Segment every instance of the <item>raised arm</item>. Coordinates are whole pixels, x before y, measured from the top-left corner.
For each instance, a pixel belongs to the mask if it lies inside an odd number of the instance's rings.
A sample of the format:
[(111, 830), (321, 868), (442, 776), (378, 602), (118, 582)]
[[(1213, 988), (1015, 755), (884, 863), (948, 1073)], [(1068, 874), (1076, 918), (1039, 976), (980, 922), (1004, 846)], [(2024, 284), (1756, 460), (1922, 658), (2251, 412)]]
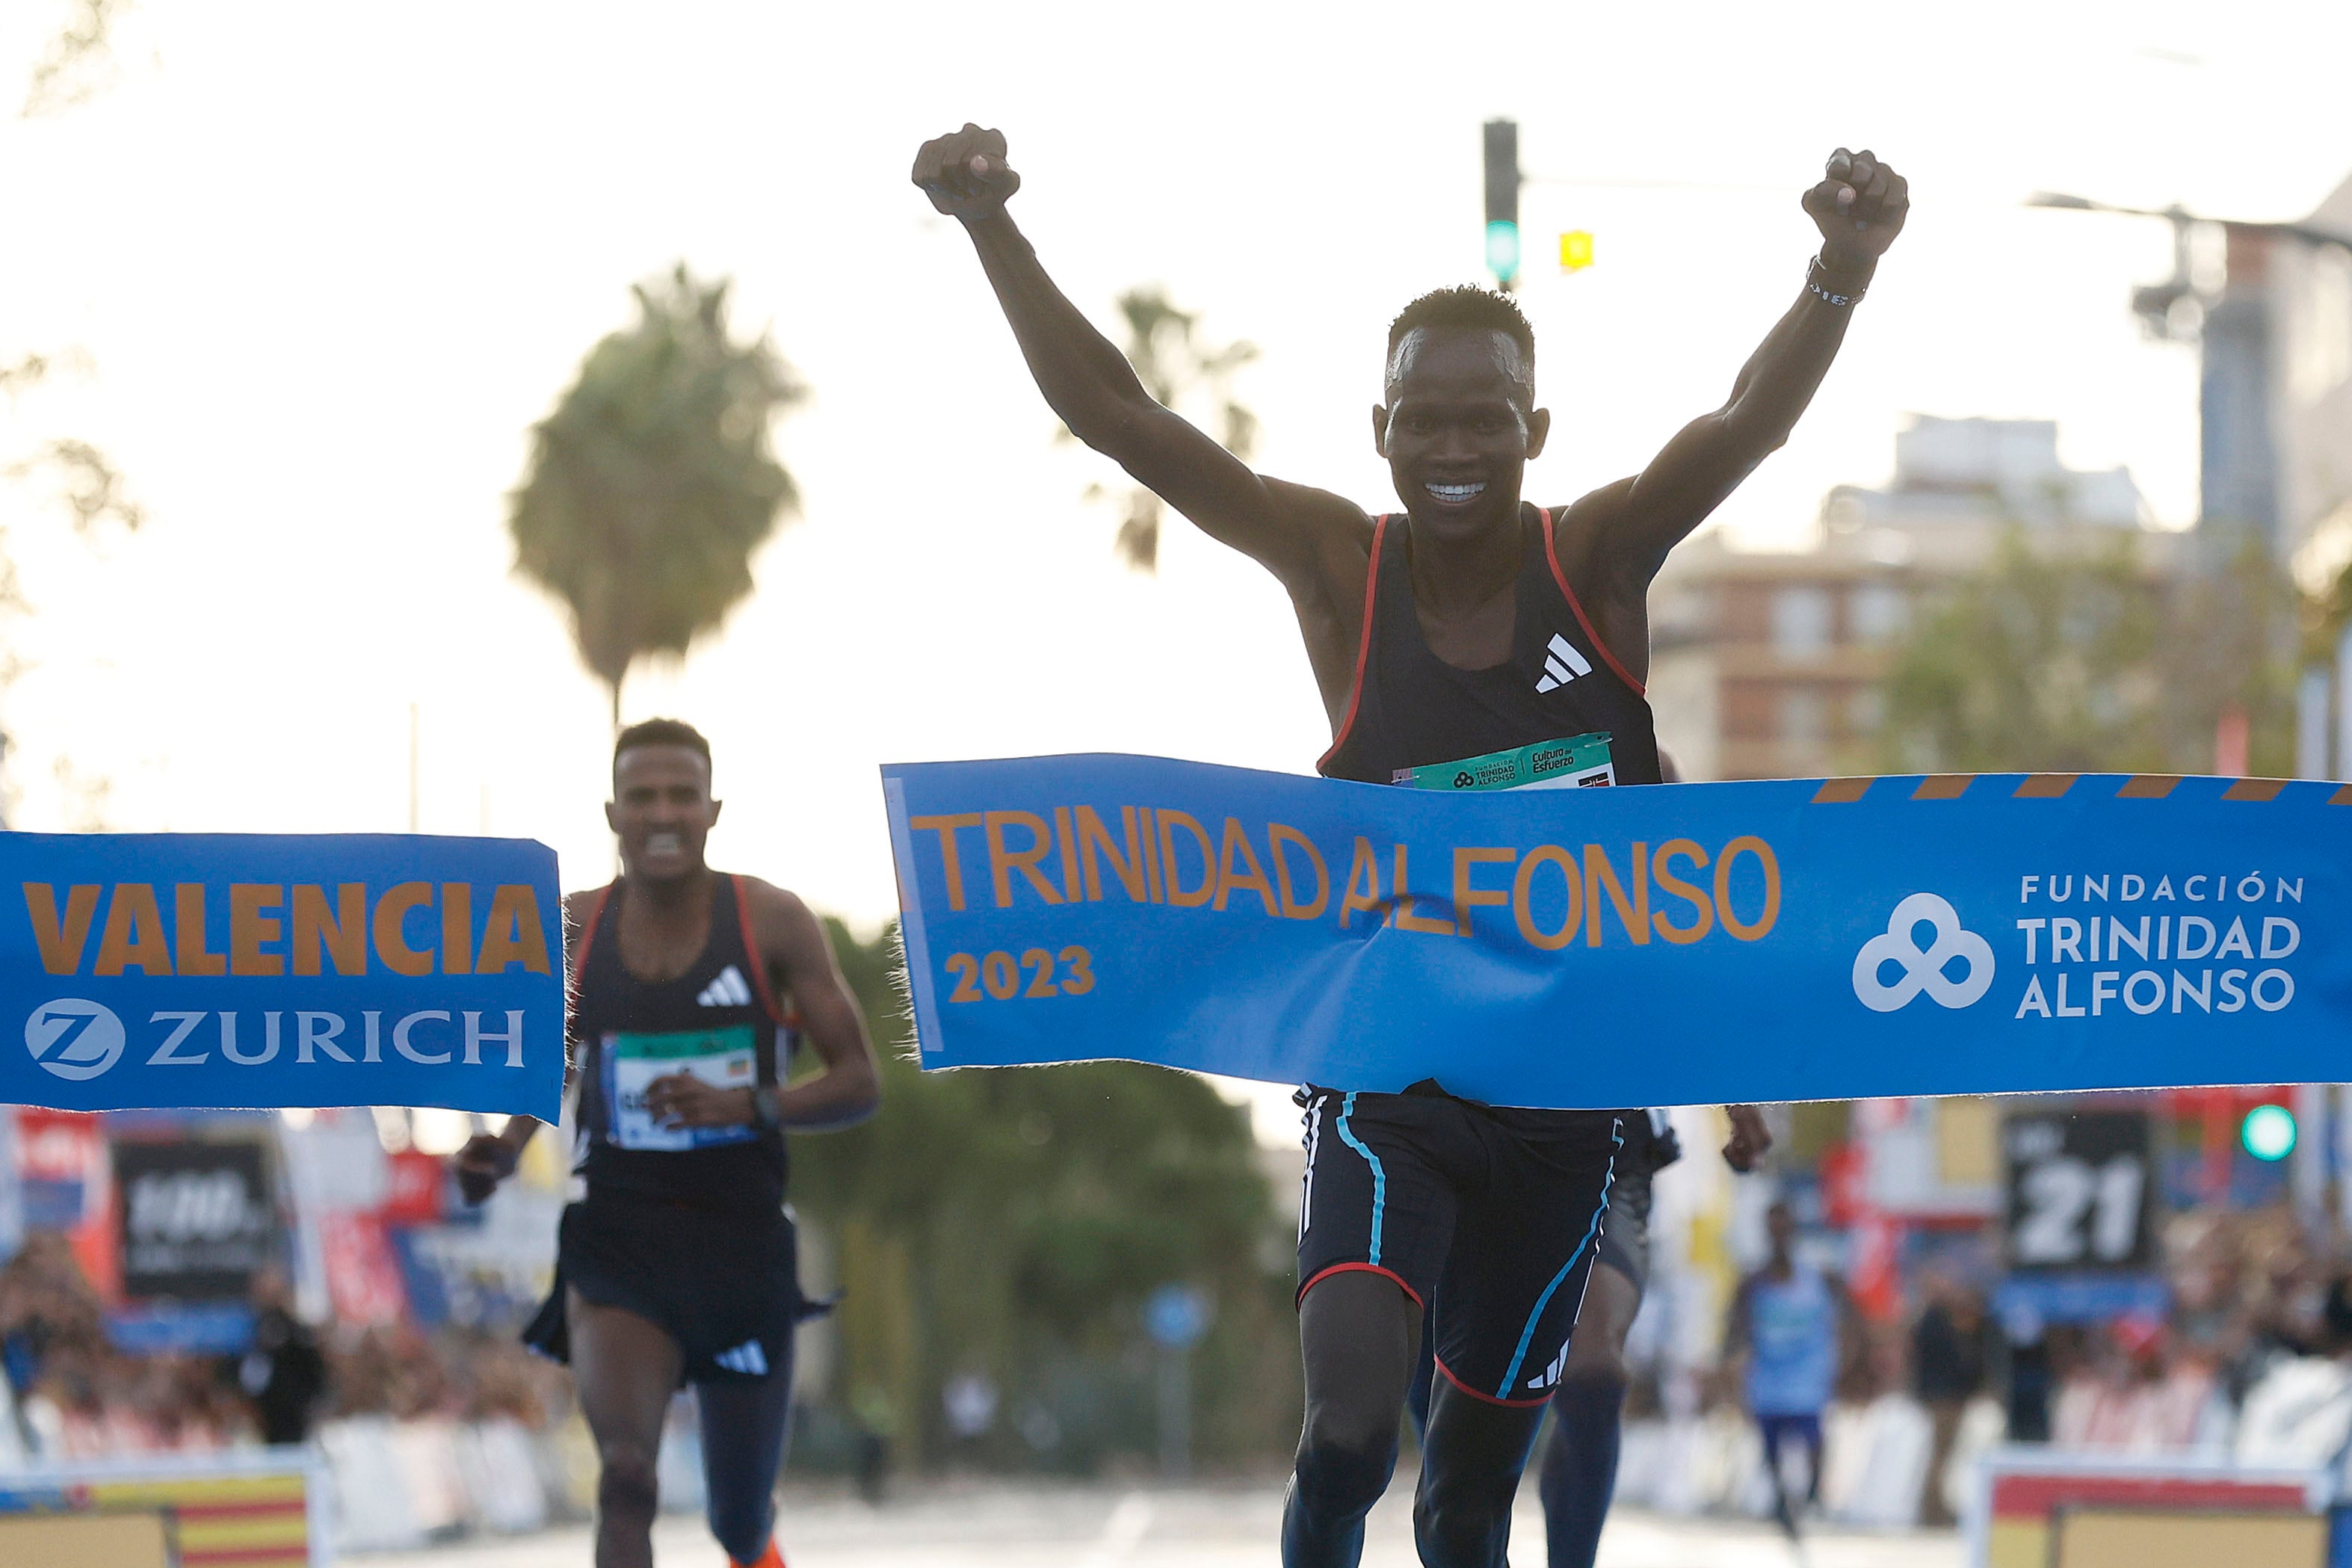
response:
[(1842, 344), (1853, 307), (1873, 278), (1877, 261), (1901, 230), (1908, 209), (1906, 181), (1866, 150), (1856, 154), (1841, 148), (1829, 159), (1825, 177), (1803, 196), (1803, 206), (1822, 233), (1823, 244), (1801, 293), (1743, 367), (1724, 406), (1685, 426), (1630, 484), (1608, 552), (1635, 581), (1646, 584), (1671, 549), (1701, 522), (1769, 454), (1781, 446), (1810, 403)]
[(1111, 458), (1210, 535), (1258, 561), (1296, 591), (1313, 578), (1323, 543), (1332, 531), (1369, 527), (1360, 509), (1331, 494), (1261, 478), (1213, 439), (1151, 397), (1120, 352), (1092, 325), (1055, 284), (1003, 206), (1022, 183), (1007, 162), (1003, 134), (967, 123), (963, 130), (925, 143), (911, 174), (940, 212), (959, 219), (970, 237), (1026, 362), (1047, 403), (1082, 443)]

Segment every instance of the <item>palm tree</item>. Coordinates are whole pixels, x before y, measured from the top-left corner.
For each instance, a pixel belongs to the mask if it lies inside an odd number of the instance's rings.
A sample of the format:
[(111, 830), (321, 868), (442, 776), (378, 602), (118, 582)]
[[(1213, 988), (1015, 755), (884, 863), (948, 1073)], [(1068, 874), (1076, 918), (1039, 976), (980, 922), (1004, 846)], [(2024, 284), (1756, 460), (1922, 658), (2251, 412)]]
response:
[(536, 426), (529, 474), (509, 500), (517, 570), (568, 605), (581, 659), (609, 689), (614, 727), (619, 727), (621, 688), (633, 663), (651, 654), (683, 654), (753, 589), (750, 558), (798, 504), (795, 486), (771, 449), (772, 418), (804, 400), (806, 391), (764, 335), (746, 344), (730, 339), (727, 320), (728, 281), (702, 284), (680, 263), (669, 278), (635, 286), (639, 320), (597, 342), (552, 413)]
[[(1171, 409), (1182, 402), (1196, 404), (1215, 421), (1223, 445), (1245, 462), (1252, 457), (1258, 427), (1255, 416), (1232, 395), (1231, 384), (1234, 373), (1255, 359), (1259, 350), (1245, 340), (1213, 350), (1195, 336), (1200, 314), (1176, 309), (1160, 286), (1145, 286), (1124, 292), (1117, 302), (1127, 331), (1126, 354), (1149, 394)], [(1118, 489), (1097, 482), (1084, 491), (1088, 501), (1119, 497), (1125, 510), (1115, 542), (1116, 551), (1134, 570), (1154, 572), (1164, 506), (1158, 496), (1138, 485)]]

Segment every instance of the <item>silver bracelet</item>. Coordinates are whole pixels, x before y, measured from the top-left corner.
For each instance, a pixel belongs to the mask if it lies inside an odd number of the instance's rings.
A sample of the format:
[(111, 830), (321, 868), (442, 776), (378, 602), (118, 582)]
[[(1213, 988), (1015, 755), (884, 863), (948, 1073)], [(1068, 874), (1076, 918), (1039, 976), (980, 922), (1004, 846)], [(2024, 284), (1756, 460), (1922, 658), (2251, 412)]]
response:
[(1809, 262), (1806, 284), (1809, 292), (1830, 305), (1840, 307), (1849, 306), (1864, 298), (1866, 292), (1866, 287), (1855, 289), (1851, 292), (1839, 292), (1824, 287), (1820, 279), (1828, 276), (1827, 270), (1816, 257)]

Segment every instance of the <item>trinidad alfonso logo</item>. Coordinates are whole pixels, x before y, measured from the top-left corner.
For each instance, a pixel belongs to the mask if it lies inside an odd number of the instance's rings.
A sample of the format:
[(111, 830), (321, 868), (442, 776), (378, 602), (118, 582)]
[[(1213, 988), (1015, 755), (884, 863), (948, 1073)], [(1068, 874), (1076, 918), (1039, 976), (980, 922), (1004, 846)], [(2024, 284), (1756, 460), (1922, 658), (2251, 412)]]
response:
[(121, 1019), (110, 1008), (91, 1001), (66, 997), (45, 1003), (29, 1016), (25, 1026), (25, 1043), (35, 1061), (47, 1072), (69, 1081), (91, 1080), (110, 1069), (121, 1057), (126, 1046), (126, 1033)]
[[(1895, 909), (1886, 931), (1865, 942), (1855, 958), (1852, 979), (1856, 997), (1874, 1012), (1887, 1013), (1903, 1009), (1923, 992), (1942, 1006), (1952, 1009), (1967, 1008), (1985, 995), (1994, 977), (1995, 963), (1991, 947), (1984, 938), (1965, 929), (1952, 905), (1939, 895), (1922, 891), (1905, 898)], [(1923, 923), (1933, 927), (1935, 938), (1924, 951), (1916, 944), (1916, 931)], [(1889, 964), (1900, 966), (1901, 975), (1890, 984), (1885, 977)], [(1955, 962), (1965, 962), (1966, 974), (1955, 980), (1950, 970)]]

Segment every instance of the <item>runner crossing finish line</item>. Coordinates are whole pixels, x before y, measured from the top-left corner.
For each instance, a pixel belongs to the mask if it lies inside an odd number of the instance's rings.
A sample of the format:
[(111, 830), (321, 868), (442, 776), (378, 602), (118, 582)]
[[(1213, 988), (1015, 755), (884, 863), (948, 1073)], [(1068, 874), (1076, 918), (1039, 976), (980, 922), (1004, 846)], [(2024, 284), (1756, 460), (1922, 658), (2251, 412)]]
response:
[[(1621, 806), (1617, 789), (1543, 792), (1550, 806), (1286, 780), (1098, 758), (937, 773), (901, 769), (888, 780), (914, 999), (926, 1057), (945, 1063), (1124, 1055), (1304, 1082), (1309, 1121), (1298, 1255), (1305, 1416), (1281, 1532), (1285, 1568), (1351, 1568), (1396, 1458), (1396, 1432), (1426, 1324), (1435, 1374), (1414, 1508), (1416, 1547), (1431, 1568), (1489, 1568), (1504, 1560), (1515, 1488), (1545, 1402), (1564, 1379), (1606, 1373), (1613, 1329), (1570, 1345), (1608, 1206), (1633, 1104), (1796, 1090), (1759, 1052), (1715, 1078), (1743, 1023), (1776, 1003), (1770, 963), (1819, 945), (1810, 884), (1798, 942), (1738, 960), (1769, 940), (1780, 911), (1779, 868), (1754, 825), (1701, 841), (1659, 835), (1694, 799)], [(1869, 150), (1837, 149), (1801, 201), (1823, 238), (1800, 294), (1742, 367), (1726, 401), (1683, 426), (1642, 468), (1558, 509), (1532, 505), (1522, 486), (1554, 430), (1535, 393), (1535, 331), (1510, 300), (1473, 287), (1432, 290), (1391, 321), (1370, 434), (1404, 510), (1373, 517), (1343, 495), (1261, 474), (1165, 405), (1055, 284), (1005, 206), (1022, 186), (1002, 133), (970, 123), (921, 147), (911, 174), (937, 210), (961, 221), (1040, 393), (1072, 433), (1213, 538), (1263, 564), (1289, 595), (1333, 737), (1318, 770), (1334, 781), (1423, 784), (1423, 769), (1453, 761), (1470, 786), (1538, 771), (1559, 738), (1608, 736), (1596, 783), (1655, 785), (1666, 777), (1646, 696), (1649, 587), (1665, 556), (1791, 433), (1909, 207), (1906, 182)], [(1572, 1508), (1549, 1510), (1551, 1568), (1590, 1568), (1613, 1466), (1613, 1401), (1599, 1388), (1581, 1408)], [(1572, 965), (1563, 954), (1584, 922), (1601, 942), (1602, 873), (1634, 963)], [(1715, 1044), (1654, 1073), (1648, 1059), (1683, 1050), (1676, 1011), (1716, 1027)], [(1711, 980), (1659, 1006), (1689, 968), (1654, 958), (1687, 947)], [(1654, 931), (1652, 881), (1690, 910)], [(1589, 797), (1607, 803), (1571, 837), (1566, 811)], [(1940, 924), (1917, 963), (1934, 972), (1948, 959)], [(1735, 1165), (1759, 1150), (1736, 1135)]]

